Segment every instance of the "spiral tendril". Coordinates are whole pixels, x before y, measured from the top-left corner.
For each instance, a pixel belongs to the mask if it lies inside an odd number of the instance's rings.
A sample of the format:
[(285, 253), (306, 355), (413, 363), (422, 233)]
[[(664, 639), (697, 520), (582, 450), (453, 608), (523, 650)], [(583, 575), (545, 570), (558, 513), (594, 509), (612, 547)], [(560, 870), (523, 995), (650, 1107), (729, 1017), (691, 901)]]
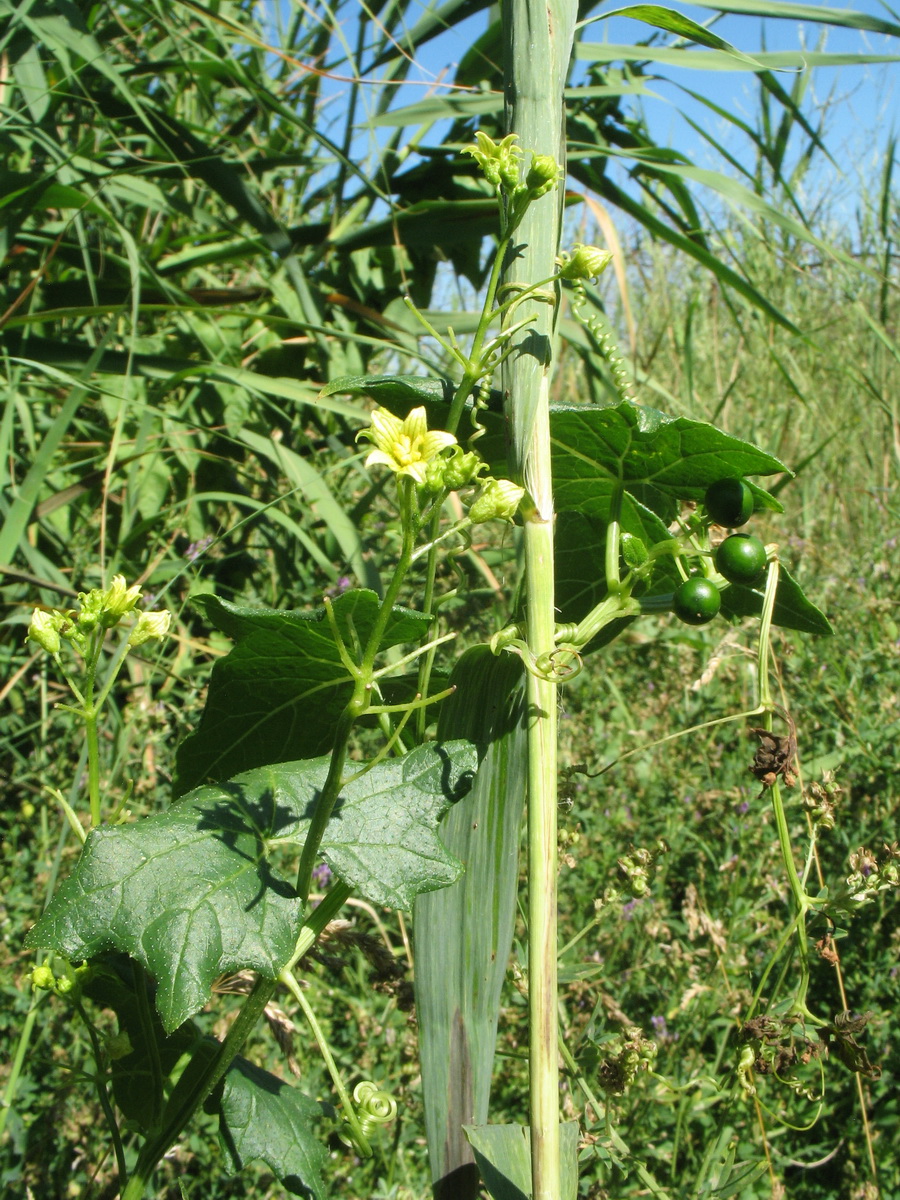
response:
[(480, 419), (479, 414), (488, 409), (490, 396), (491, 384), (494, 371), (494, 365), (492, 360), (487, 363), (485, 372), (479, 380), (471, 412), (471, 419), (473, 430), (467, 440), (467, 445), (470, 450), (474, 449), (474, 445), (486, 432), (486, 427)]
[(587, 303), (587, 294), (582, 282), (578, 281), (574, 284), (571, 305), (572, 314), (590, 333), (594, 339), (600, 354), (609, 366), (616, 392), (622, 401), (634, 401), (632, 385), (623, 357), (620, 352), (613, 333), (606, 319), (599, 312), (588, 313), (583, 311)]
[(364, 1133), (368, 1136), (376, 1131), (378, 1127), (389, 1123), (396, 1118), (398, 1110), (397, 1102), (391, 1094), (381, 1089), (371, 1081), (360, 1081), (353, 1090), (353, 1099), (357, 1106), (357, 1118)]
[[(398, 1111), (397, 1101), (388, 1093), (371, 1081), (364, 1080), (359, 1082), (352, 1093), (355, 1109), (356, 1120), (363, 1135), (368, 1138), (380, 1127), (394, 1120)], [(352, 1149), (357, 1146), (352, 1127), (346, 1128), (349, 1123), (345, 1117), (345, 1130), (337, 1135), (347, 1147)]]
[[(529, 674), (545, 682), (556, 684), (564, 683), (573, 678), (580, 672), (583, 666), (583, 659), (577, 647), (570, 645), (562, 645), (550, 652), (543, 654), (536, 658), (526, 642), (518, 638), (505, 639), (499, 648), (519, 655)], [(495, 652), (493, 640), (490, 647)]]

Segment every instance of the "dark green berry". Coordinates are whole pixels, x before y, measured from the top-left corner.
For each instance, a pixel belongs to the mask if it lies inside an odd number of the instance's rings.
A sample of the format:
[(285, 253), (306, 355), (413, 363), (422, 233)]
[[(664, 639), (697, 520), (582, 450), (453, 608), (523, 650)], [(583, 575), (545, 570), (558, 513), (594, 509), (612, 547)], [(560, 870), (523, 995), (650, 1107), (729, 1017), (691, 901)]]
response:
[(761, 541), (753, 535), (745, 533), (737, 533), (726, 538), (717, 549), (715, 557), (716, 567), (720, 574), (732, 583), (750, 585), (758, 581), (765, 570), (767, 559), (765, 547)]
[(705, 507), (712, 522), (728, 528), (741, 526), (748, 521), (754, 510), (754, 500), (752, 489), (742, 478), (724, 478), (710, 485), (705, 494)]
[(721, 604), (719, 589), (707, 579), (697, 576), (684, 581), (673, 595), (672, 610), (679, 619), (691, 625), (703, 625), (712, 620), (719, 612)]

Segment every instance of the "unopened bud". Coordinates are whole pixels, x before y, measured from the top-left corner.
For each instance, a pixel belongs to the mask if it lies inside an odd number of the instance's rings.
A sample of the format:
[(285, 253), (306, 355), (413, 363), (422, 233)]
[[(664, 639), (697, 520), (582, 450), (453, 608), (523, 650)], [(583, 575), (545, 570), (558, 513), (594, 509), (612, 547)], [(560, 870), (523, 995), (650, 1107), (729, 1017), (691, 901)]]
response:
[(560, 277), (572, 281), (586, 281), (595, 279), (606, 269), (613, 257), (610, 251), (591, 245), (576, 244), (571, 253), (563, 253), (558, 260)]
[(534, 199), (540, 198), (555, 187), (561, 179), (563, 172), (552, 155), (533, 154), (531, 165), (526, 175), (525, 186)]
[(38, 989), (47, 991), (54, 990), (56, 983), (56, 979), (52, 970), (46, 966), (37, 966), (32, 971), (30, 975), (31, 982), (34, 987)]
[(489, 479), (486, 483), (483, 490), (473, 503), (468, 514), (472, 523), (476, 524), (495, 519), (510, 521), (512, 520), (524, 495), (524, 489), (508, 480)]
[(444, 483), (447, 488), (454, 491), (474, 482), (481, 471), (485, 470), (486, 465), (476, 452), (464, 452), (457, 446), (450, 457), (445, 460), (444, 473)]
[(55, 612), (49, 612), (35, 608), (28, 629), (27, 639), (35, 642), (48, 653), (54, 654), (59, 652), (61, 644), (59, 629), (63, 615)]

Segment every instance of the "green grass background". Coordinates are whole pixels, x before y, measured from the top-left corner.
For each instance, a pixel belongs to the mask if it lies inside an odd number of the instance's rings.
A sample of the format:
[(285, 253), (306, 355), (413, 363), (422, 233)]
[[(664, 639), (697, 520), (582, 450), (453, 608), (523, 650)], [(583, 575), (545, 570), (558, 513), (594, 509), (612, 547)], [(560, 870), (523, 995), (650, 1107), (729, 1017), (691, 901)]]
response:
[[(190, 599), (202, 591), (274, 607), (308, 606), (346, 580), (374, 584), (391, 552), (388, 506), (354, 443), (360, 405), (311, 406), (318, 387), (339, 375), (393, 369), (411, 353), (416, 371), (440, 366), (434, 346), (417, 341), (402, 292), (464, 329), (466, 300), (482, 281), (486, 192), (452, 148), (471, 137), (475, 116), (430, 131), (435, 150), (409, 170), (406, 137), (376, 122), (403, 82), (402, 54), (357, 7), (295, 9), (259, 22), (242, 7), (141, 4), (0, 10), (0, 50), (7, 73), (0, 122), (5, 157), (0, 265), (2, 507), (0, 652), (2, 823), (0, 1089), (5, 1089), (0, 1195), (112, 1197), (114, 1169), (91, 1091), (89, 1046), (61, 1003), (31, 995), (22, 938), (78, 850), (46, 787), (83, 806), (83, 738), (57, 706), (66, 692), (24, 635), (34, 604), (57, 605), (119, 571), (176, 613), (175, 633), (161, 650), (132, 658), (115, 692), (103, 743), (105, 793), (117, 797), (130, 780), (135, 818), (166, 805), (176, 743), (198, 720), (210, 666), (228, 644), (206, 630)], [(895, 841), (898, 825), (900, 439), (894, 142), (886, 137), (881, 176), (858, 184), (855, 223), (841, 225), (804, 185), (808, 162), (822, 152), (797, 86), (790, 94), (761, 79), (756, 151), (735, 171), (763, 207), (734, 209), (647, 161), (647, 130), (616, 96), (573, 100), (574, 133), (635, 151), (638, 200), (613, 213), (622, 247), (620, 276), (600, 291), (637, 379), (638, 402), (715, 423), (777, 455), (796, 472), (774, 484), (787, 512), (753, 520), (835, 625), (831, 640), (777, 632), (778, 683), (797, 724), (803, 783), (833, 771), (843, 790), (836, 827), (819, 843), (822, 877), (832, 888), (849, 873), (849, 853)], [(774, 826), (752, 776), (745, 722), (713, 727), (652, 749), (654, 739), (754, 705), (753, 628), (717, 623), (700, 630), (646, 617), (561, 691), (564, 762), (592, 772), (645, 745), (596, 778), (572, 774), (562, 815), (562, 943), (592, 926), (562, 960), (564, 1036), (615, 1033), (627, 1020), (658, 1039), (658, 1078), (642, 1075), (608, 1116), (673, 1196), (714, 1195), (703, 1161), (726, 1130), (742, 1159), (768, 1158), (771, 1169), (739, 1197), (900, 1199), (897, 1018), (900, 990), (898, 906), (891, 892), (867, 906), (839, 936), (846, 1006), (832, 965), (816, 964), (811, 994), (818, 1011), (871, 1013), (864, 1043), (881, 1076), (863, 1082), (868, 1141), (856, 1079), (832, 1058), (821, 1105), (765, 1079), (756, 1102), (731, 1103), (708, 1079), (725, 1080), (735, 1061), (737, 1021), (788, 912)], [(312, 967), (311, 991), (347, 1075), (380, 1079), (400, 1101), (400, 1115), (365, 1164), (334, 1142), (330, 1194), (360, 1200), (419, 1200), (429, 1194), (414, 1016), (399, 1005), (397, 985), (373, 987), (365, 940)], [(281, 1194), (261, 1167), (233, 1181), (224, 1172), (211, 1118), (202, 1120), (164, 1164), (159, 1196), (260, 1197)], [(467, 589), (446, 613), (469, 642), (502, 625), (515, 581), (516, 534), (461, 558)], [(502, 1017), (492, 1119), (525, 1119), (525, 1004), (511, 976)], [(557, 400), (613, 399), (606, 363), (574, 326), (556, 377)], [(581, 1195), (618, 1198), (646, 1195), (642, 1181), (603, 1157), (604, 1114), (587, 1114)], [(647, 897), (595, 911), (624, 852), (666, 840)], [(357, 906), (347, 915), (411, 972), (408, 926), (396, 916)], [(294, 1049), (304, 1090), (328, 1096), (322, 1069), (301, 1028)], [(572, 187), (614, 203), (614, 191), (575, 153)], [(598, 201), (568, 210), (572, 238), (598, 238)], [(287, 1059), (262, 1027), (248, 1053), (289, 1076)], [(485, 42), (456, 78), (495, 84)], [(388, 82), (367, 90), (306, 69), (311, 62), (346, 80), (381, 69)], [(203, 1019), (220, 1032), (235, 1001), (216, 995)], [(34, 1022), (21, 1074), (11, 1070), (27, 1022)], [(805, 819), (796, 798), (788, 812), (801, 845)], [(471, 205), (456, 229), (443, 200)], [(581, 1114), (568, 1088), (563, 1110)]]

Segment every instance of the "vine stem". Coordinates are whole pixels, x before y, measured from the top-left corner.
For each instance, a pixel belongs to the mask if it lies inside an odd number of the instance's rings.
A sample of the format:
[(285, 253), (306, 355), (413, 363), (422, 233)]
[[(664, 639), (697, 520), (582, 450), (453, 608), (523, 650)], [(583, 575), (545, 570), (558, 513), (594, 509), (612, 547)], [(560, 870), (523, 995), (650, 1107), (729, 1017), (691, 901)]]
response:
[(372, 1153), (371, 1146), (360, 1124), (351, 1098), (345, 1086), (327, 1040), (314, 1011), (295, 976), (286, 968), (279, 976), (280, 980), (290, 992), (302, 1010), (331, 1077), (332, 1083), (339, 1098), (352, 1133), (353, 1140), (361, 1157), (370, 1157)]
[(160, 1130), (146, 1142), (139, 1155), (133, 1172), (121, 1194), (121, 1200), (141, 1200), (159, 1161), (174, 1143), (196, 1111), (222, 1080), (271, 999), (277, 987), (277, 980), (259, 979), (206, 1069), (182, 1089), (180, 1081), (172, 1091)]
[(312, 874), (326, 827), (340, 792), (351, 733), (357, 720), (369, 707), (375, 671), (374, 664), (393, 608), (410, 566), (418, 525), (416, 518), (414, 483), (408, 476), (399, 476), (398, 481), (401, 523), (403, 534), (400, 556), (370, 633), (356, 675), (354, 690), (350, 700), (338, 720), (328, 773), (315, 807), (301, 856), (298, 872), (297, 892), (305, 906), (311, 889)]

